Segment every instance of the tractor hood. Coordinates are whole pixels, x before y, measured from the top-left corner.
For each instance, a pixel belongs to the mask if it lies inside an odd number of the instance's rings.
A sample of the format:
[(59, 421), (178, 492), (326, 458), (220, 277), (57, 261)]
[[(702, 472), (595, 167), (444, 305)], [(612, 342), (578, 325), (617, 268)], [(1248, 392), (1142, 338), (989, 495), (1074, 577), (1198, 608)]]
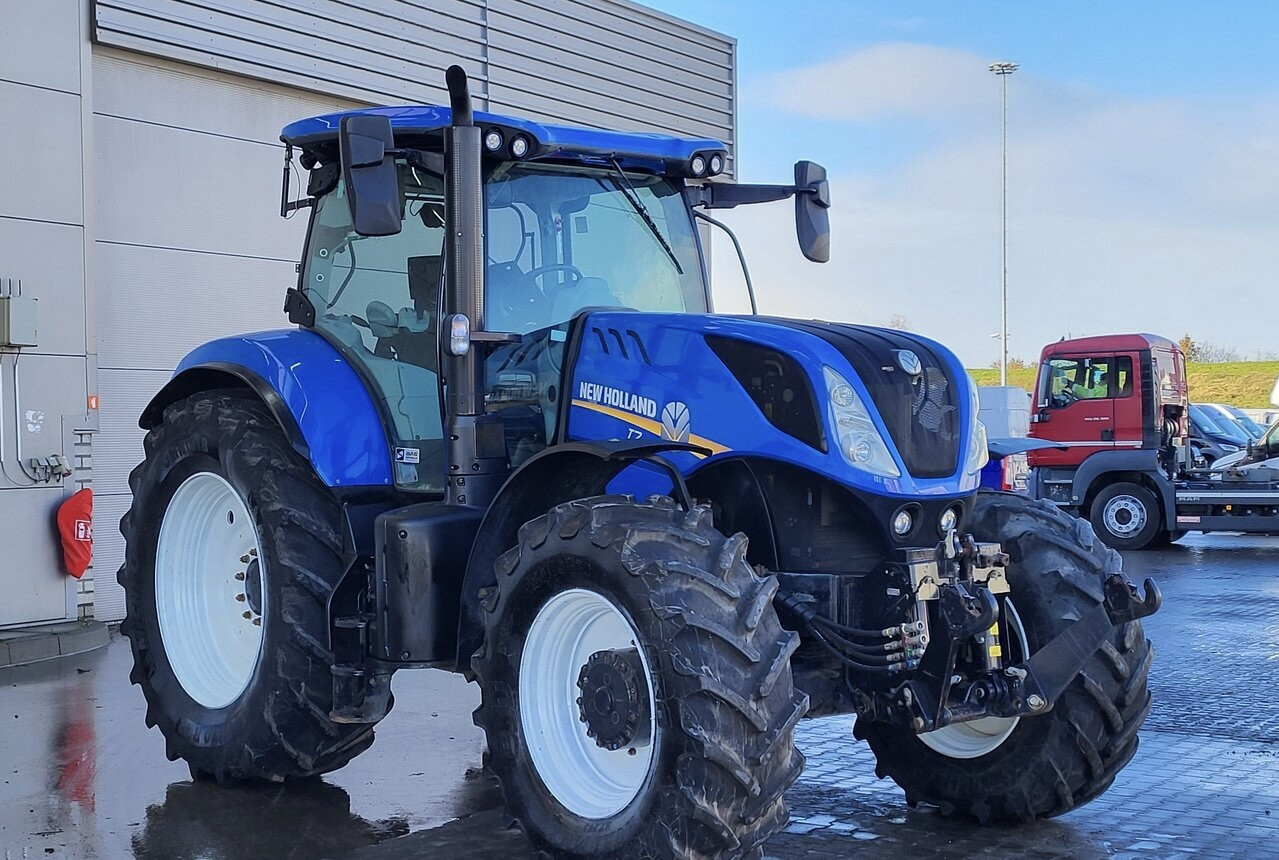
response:
[(819, 337), (843, 355), (865, 386), (908, 471), (916, 477), (937, 478), (953, 475), (959, 465), (969, 382), (951, 352), (926, 338), (897, 330), (829, 322), (768, 318), (768, 322)]
[(569, 439), (619, 438), (641, 440), (654, 436), (693, 443), (719, 456), (761, 456), (802, 466), (881, 496), (962, 495), (975, 489), (987, 454), (985, 436), (976, 419), (975, 390), (957, 358), (937, 342), (900, 331), (827, 322), (758, 317), (597, 310), (578, 318), (583, 332), (570, 384), (572, 396), (566, 428)]

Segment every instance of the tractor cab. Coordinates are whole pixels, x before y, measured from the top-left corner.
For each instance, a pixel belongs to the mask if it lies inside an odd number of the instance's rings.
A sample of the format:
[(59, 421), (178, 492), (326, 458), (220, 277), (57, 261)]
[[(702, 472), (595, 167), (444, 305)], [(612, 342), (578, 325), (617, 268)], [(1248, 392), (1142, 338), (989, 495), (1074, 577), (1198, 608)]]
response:
[[(298, 283), (289, 300), (290, 318), (326, 338), (361, 375), (380, 408), (389, 437), (396, 487), (437, 493), (446, 490), (444, 399), (448, 373), (441, 374), (440, 323), (446, 312), (477, 368), (476, 414), (499, 419), (509, 467), (516, 468), (555, 439), (564, 384), (561, 377), (570, 321), (586, 308), (686, 314), (710, 311), (707, 274), (692, 207), (748, 203), (751, 186), (706, 186), (728, 166), (727, 150), (719, 141), (560, 128), (477, 112), (470, 127), (480, 140), (480, 198), (477, 202), (484, 252), (450, 308), (444, 298), (447, 251), (446, 133), (453, 119), (450, 109), (423, 106), (379, 109), (303, 120), (284, 129), (282, 138), (312, 172), (306, 201), (289, 202), (287, 173), (281, 210), (311, 206), (313, 213)], [(803, 171), (822, 199), (808, 207), (824, 213), (825, 188), (820, 169), (810, 164)], [(825, 226), (813, 226), (801, 240), (812, 246), (824, 243)], [(786, 196), (796, 189), (767, 188), (768, 200)], [(360, 222), (375, 208), (380, 219), (374, 228)], [(359, 156), (357, 150), (372, 141), (373, 155)], [(368, 163), (353, 167), (353, 153)]]

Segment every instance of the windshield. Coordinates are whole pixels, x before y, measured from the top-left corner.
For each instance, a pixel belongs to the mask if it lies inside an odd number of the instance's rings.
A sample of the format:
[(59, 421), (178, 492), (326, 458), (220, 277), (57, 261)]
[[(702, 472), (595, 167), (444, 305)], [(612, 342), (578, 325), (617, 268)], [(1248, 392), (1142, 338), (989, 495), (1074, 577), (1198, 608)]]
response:
[(1203, 432), (1220, 437), (1225, 440), (1241, 445), (1246, 444), (1249, 440), (1246, 433), (1229, 419), (1219, 413), (1213, 414), (1209, 409), (1197, 404), (1191, 404), (1190, 409), (1192, 418), (1202, 428)]
[(694, 226), (678, 186), (661, 177), (638, 174), (620, 175), (616, 170), (515, 163), (498, 168), (485, 184), (488, 260), (485, 329), (523, 333), (561, 323), (586, 307), (621, 307), (644, 311), (673, 312), (706, 312), (706, 290)]

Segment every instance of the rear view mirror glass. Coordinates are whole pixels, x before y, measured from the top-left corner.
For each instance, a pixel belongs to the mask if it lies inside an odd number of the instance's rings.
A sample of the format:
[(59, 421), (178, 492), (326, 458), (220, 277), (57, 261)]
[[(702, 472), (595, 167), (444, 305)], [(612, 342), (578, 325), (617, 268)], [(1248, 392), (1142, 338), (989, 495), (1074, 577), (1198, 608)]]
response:
[(814, 162), (800, 161), (795, 164), (796, 206), (796, 229), (800, 248), (805, 257), (814, 262), (827, 262), (829, 258), (829, 210), (830, 202), (829, 185), (824, 167)]
[(391, 125), (388, 117), (377, 115), (350, 115), (342, 118), (339, 129), (339, 148), (343, 178), (351, 210), (353, 227), (356, 233), (365, 236), (384, 236), (399, 233), (401, 229), (400, 198), (397, 171), (393, 156), (386, 154), (395, 147)]

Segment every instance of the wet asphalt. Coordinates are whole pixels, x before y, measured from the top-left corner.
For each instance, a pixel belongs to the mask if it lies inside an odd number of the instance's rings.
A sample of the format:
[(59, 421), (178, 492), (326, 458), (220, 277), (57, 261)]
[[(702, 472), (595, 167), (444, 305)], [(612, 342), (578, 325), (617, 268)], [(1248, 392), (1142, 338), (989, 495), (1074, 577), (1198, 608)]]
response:
[[(479, 691), (459, 678), (437, 671), (401, 672), (395, 679), (396, 708), (380, 726), (374, 748), (341, 770), (318, 780), (284, 786), (223, 788), (190, 780), (184, 763), (167, 761), (159, 731), (145, 729), (142, 693), (128, 683), (128, 643), (115, 635), (108, 648), (83, 657), (0, 671), (0, 858), (135, 858), (139, 860), (406, 860), (410, 858), (527, 858), (522, 836), (502, 828), (497, 788), (479, 772), (484, 741), (470, 719)], [(1134, 761), (1104, 796), (1067, 816), (1028, 827), (984, 829), (949, 821), (927, 810), (910, 810), (893, 784), (875, 779), (869, 751), (851, 738), (851, 718), (838, 717), (802, 723), (798, 737), (809, 767), (789, 795), (793, 822), (768, 845), (770, 858), (917, 857), (1279, 857), (1279, 537), (1190, 536), (1170, 549), (1127, 555), (1124, 566), (1135, 581), (1151, 575), (1164, 591), (1164, 609), (1145, 624), (1157, 651), (1151, 679), (1155, 702)]]

